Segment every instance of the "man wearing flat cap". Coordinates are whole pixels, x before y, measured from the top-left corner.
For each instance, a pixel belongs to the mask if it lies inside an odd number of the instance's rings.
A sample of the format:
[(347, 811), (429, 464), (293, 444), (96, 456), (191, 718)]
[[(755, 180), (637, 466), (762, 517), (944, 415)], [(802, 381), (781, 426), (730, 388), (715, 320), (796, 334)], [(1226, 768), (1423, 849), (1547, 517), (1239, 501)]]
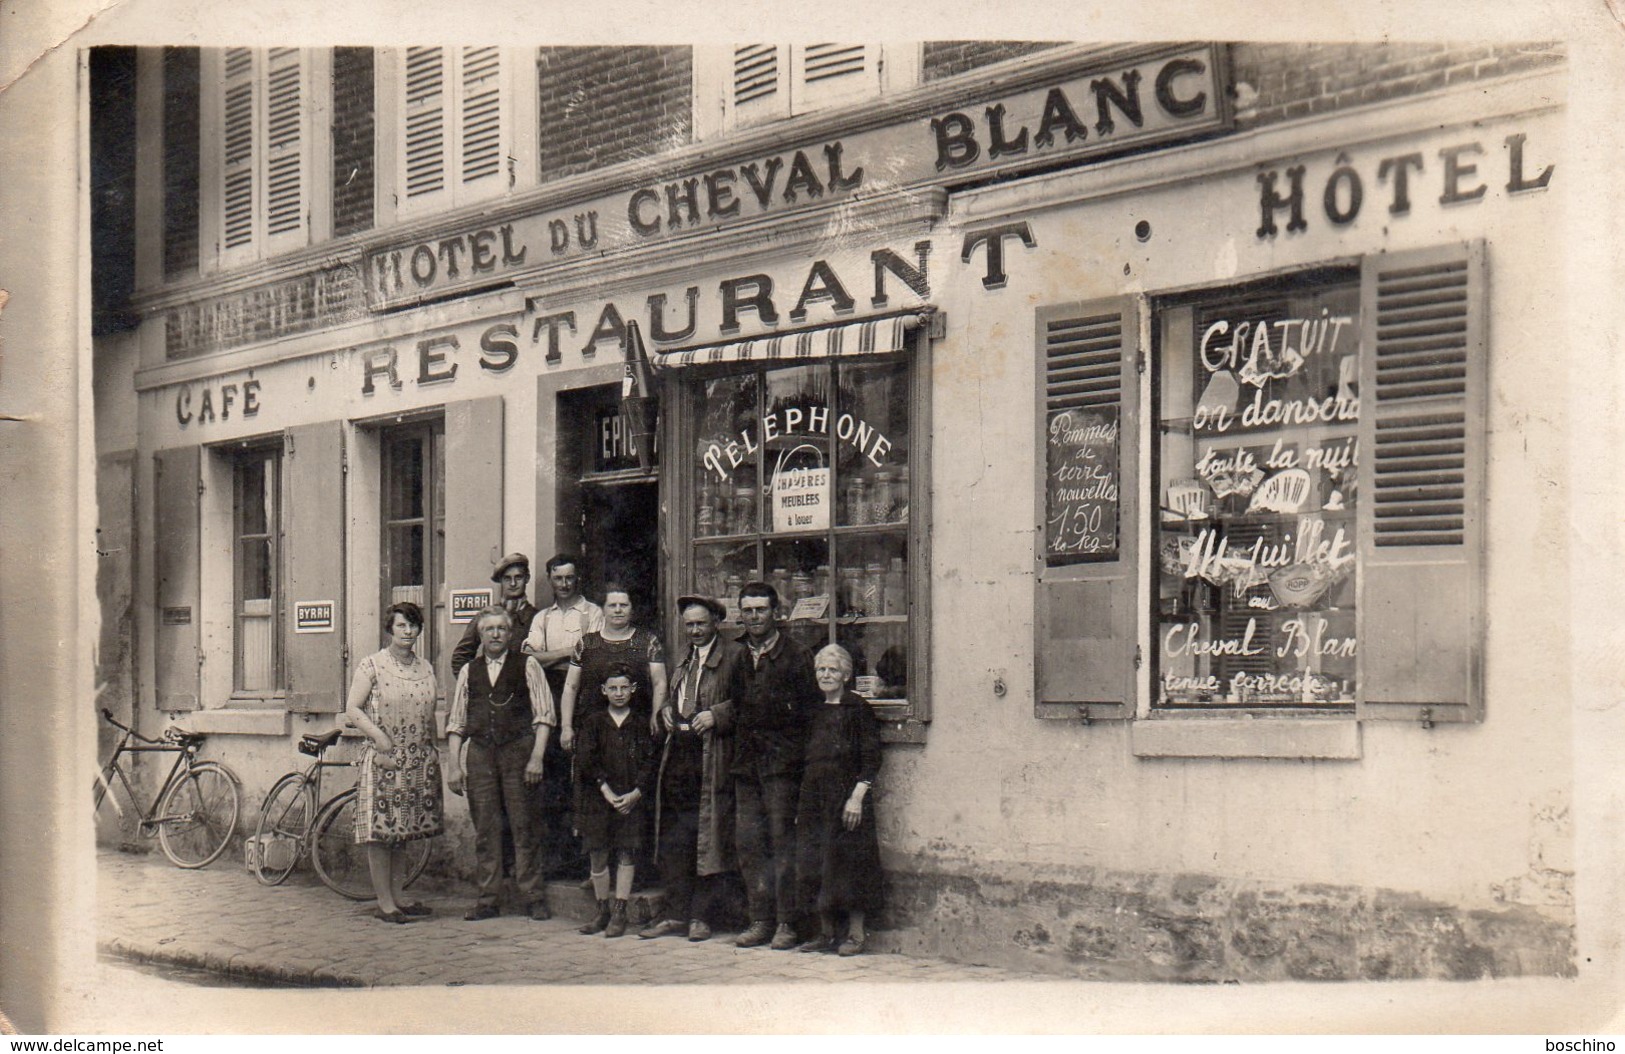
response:
[[(529, 560), (526, 554), (515, 552), (504, 557), (495, 565), (490, 580), (499, 586), (498, 599), (494, 604), (505, 609), (513, 620), (509, 648), (517, 654), (533, 620), (539, 609), (527, 599), (526, 592), (531, 577)], [(454, 679), (462, 668), (480, 652), (482, 644), (475, 619), (469, 622), (451, 657), (451, 672)]]
[(667, 895), (664, 916), (638, 933), (641, 939), (686, 935), (690, 941), (703, 941), (711, 935), (711, 923), (726, 888), (723, 876), (736, 868), (734, 849), (734, 809), (731, 771), (733, 756), (733, 701), (727, 695), (735, 667), (745, 654), (740, 644), (720, 636), (717, 628), (725, 616), (725, 607), (713, 598), (687, 595), (676, 601), (682, 627), (690, 645), (686, 659), (676, 668), (676, 692), (658, 717), (666, 736), (659, 772), (656, 797), (657, 859)]

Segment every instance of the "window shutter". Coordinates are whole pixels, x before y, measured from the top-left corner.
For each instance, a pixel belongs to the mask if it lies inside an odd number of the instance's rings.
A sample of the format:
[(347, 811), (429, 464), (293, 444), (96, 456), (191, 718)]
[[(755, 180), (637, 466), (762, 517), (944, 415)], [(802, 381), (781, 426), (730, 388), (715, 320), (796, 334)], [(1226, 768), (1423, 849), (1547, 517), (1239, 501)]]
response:
[(822, 43), (795, 46), (793, 67), (794, 77), (791, 88), (791, 104), (793, 112), (802, 113), (862, 97), (874, 95), (878, 70), (874, 45)]
[[(1134, 717), (1136, 686), (1138, 515), (1138, 379), (1139, 321), (1133, 298), (1114, 298), (1039, 310), (1037, 321), (1039, 420), (1037, 574), (1035, 624), (1036, 717), (1066, 719), (1128, 719)], [(1047, 429), (1051, 413), (1065, 409), (1116, 410), (1118, 425), (1118, 529), (1116, 553), (1108, 559), (1051, 566), (1047, 553), (1048, 508)]]
[(1360, 679), (1356, 714), (1361, 717), (1427, 721), (1481, 721), (1483, 714), (1481, 624), (1486, 373), (1485, 262), (1482, 242), (1367, 257), (1362, 273), (1358, 519), (1360, 548)]
[(200, 447), (194, 446), (155, 452), (154, 461), (155, 608), (155, 702), (160, 711), (197, 710), (200, 706), (200, 613), (199, 609), (200, 525)]
[(786, 79), (789, 63), (788, 49), (784, 45), (761, 44), (737, 45), (733, 50), (732, 71), (728, 102), (733, 124), (739, 126), (775, 117), (788, 115), (790, 98)]
[(292, 48), (274, 48), (267, 53), (266, 114), (266, 231), (269, 239), (304, 231), (306, 190), (303, 171), (306, 150), (303, 133), (303, 83), (299, 52)]
[[(445, 412), (445, 504), (447, 508), (443, 589), (450, 590), (489, 587), (497, 589), (490, 579), (493, 563), (503, 555), (504, 431), (504, 403), (501, 395), (449, 403)], [(450, 676), (449, 661), (453, 643), (461, 637), (463, 626), (448, 626), (444, 635), (447, 645), (441, 649), (442, 678)], [(452, 611), (448, 594), (445, 611)]]
[(222, 235), (222, 248), (226, 250), (238, 249), (252, 245), (254, 239), (255, 149), (254, 54), (250, 48), (231, 48), (226, 51), (224, 69)]
[[(285, 433), (282, 526), (284, 569), (283, 626), (290, 710), (298, 712), (335, 712), (343, 708), (345, 692), (343, 650), (346, 629), (344, 601), (344, 454), (341, 422), (329, 421), (291, 428)], [(298, 634), (295, 607), (298, 602), (332, 601), (332, 631)]]
[(498, 47), (464, 48), (461, 69), (461, 183), (483, 188), (500, 186), (504, 153), (501, 78), (501, 54)]
[(406, 74), (403, 79), (404, 109), (403, 163), (405, 202), (428, 201), (445, 191), (447, 184), (446, 162), (447, 124), (447, 92), (444, 48), (412, 47), (406, 51)]

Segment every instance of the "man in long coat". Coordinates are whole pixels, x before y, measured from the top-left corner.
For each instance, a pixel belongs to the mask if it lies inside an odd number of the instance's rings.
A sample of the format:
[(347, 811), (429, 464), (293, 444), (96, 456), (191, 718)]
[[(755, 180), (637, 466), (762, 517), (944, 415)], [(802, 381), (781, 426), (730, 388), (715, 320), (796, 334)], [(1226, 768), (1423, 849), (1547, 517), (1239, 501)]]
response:
[(743, 650), (740, 645), (719, 635), (717, 627), (726, 615), (722, 604), (709, 597), (683, 596), (676, 602), (690, 647), (684, 661), (677, 667), (671, 703), (660, 712), (661, 725), (666, 734), (656, 796), (657, 858), (667, 894), (664, 916), (638, 933), (642, 939), (685, 934), (690, 941), (703, 941), (711, 936), (711, 920), (725, 891), (722, 876), (735, 869), (734, 848), (735, 820), (732, 781), (734, 704), (727, 694)]

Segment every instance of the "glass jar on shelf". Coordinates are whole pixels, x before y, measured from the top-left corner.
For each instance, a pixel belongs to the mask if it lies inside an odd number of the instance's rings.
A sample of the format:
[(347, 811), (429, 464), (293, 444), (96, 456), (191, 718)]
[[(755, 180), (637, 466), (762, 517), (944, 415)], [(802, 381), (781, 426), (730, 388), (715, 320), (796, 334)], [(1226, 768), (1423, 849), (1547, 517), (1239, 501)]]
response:
[(865, 525), (870, 523), (871, 510), (869, 501), (867, 481), (860, 475), (854, 473), (847, 481), (844, 488), (846, 511), (846, 523), (850, 525)]
[(746, 484), (734, 488), (732, 515), (732, 534), (752, 534), (756, 529), (756, 498), (754, 488)]
[(909, 518), (910, 491), (910, 471), (907, 464), (898, 466), (893, 484), (892, 512), (890, 518), (892, 522), (907, 523)]
[(890, 616), (907, 615), (908, 603), (904, 562), (901, 557), (893, 557), (890, 562), (890, 568), (885, 572), (883, 592), (883, 614)]
[(840, 613), (844, 616), (858, 616), (862, 614), (864, 568), (860, 566), (847, 566), (840, 568), (840, 592), (841, 596)]
[(885, 524), (893, 521), (893, 472), (888, 469), (880, 469), (875, 473), (869, 497), (870, 514), (867, 522), (874, 524)]
[(881, 616), (884, 611), (884, 566), (876, 561), (866, 565), (862, 579), (861, 608), (866, 616)]
[(834, 599), (831, 592), (832, 588), (832, 577), (830, 564), (821, 564), (816, 567), (813, 584), (814, 595), (828, 598), (832, 601), (829, 606), (831, 616), (837, 614), (838, 605), (834, 603)]
[(716, 489), (708, 478), (701, 485), (695, 519), (695, 537), (707, 537), (716, 533)]
[(788, 570), (783, 566), (773, 568), (768, 581), (779, 597), (781, 609), (790, 603), (791, 591), (791, 579)]
[(813, 592), (812, 576), (803, 569), (798, 569), (791, 577), (790, 603), (793, 605), (812, 596)]

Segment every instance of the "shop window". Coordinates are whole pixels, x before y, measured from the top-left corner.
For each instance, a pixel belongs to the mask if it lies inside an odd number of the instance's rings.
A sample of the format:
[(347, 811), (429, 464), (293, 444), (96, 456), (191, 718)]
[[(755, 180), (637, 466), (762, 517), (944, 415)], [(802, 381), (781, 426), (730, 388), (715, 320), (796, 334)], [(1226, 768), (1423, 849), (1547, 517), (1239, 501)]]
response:
[(744, 128), (766, 121), (863, 101), (917, 83), (919, 72), (919, 46), (836, 43), (805, 44), (741, 44), (719, 49), (697, 49), (696, 62), (697, 97), (702, 102), (696, 117), (696, 134)]
[(427, 626), (417, 643), (417, 652), (432, 663), (439, 661), (446, 615), (443, 592), (445, 535), (445, 431), (442, 421), (386, 429), (382, 436), (382, 507), (381, 558), (382, 606), (411, 601), (423, 610)]
[(411, 47), (401, 52), (395, 99), (399, 115), (396, 133), (396, 198), (401, 215), (454, 206), (500, 194), (512, 186), (509, 171), (513, 123), (505, 77), (503, 50), (497, 47)]
[(206, 52), (210, 62), (205, 71), (212, 86), (211, 113), (206, 116), (204, 142), (211, 145), (213, 220), (219, 263), (228, 266), (308, 243), (313, 103), (309, 60), (298, 48), (230, 48)]
[(233, 689), (242, 693), (274, 691), (285, 687), (282, 671), (282, 568), (280, 500), (281, 488), (281, 446), (248, 450), (236, 455), (233, 466), (234, 486), (233, 511), (233, 609), (235, 669)]
[(759, 578), (778, 590), (785, 630), (810, 649), (837, 642), (853, 653), (857, 691), (868, 699), (882, 718), (905, 722), (925, 715), (918, 680), (926, 571), (921, 560), (917, 519), (910, 521), (920, 462), (912, 432), (915, 376), (906, 360), (830, 362), (730, 374), (691, 382), (685, 398), (696, 432), (693, 477), (691, 588), (726, 603), (728, 628), (738, 629), (738, 595), (743, 584)]
[[(1151, 301), (1150, 414), (1135, 411), (1141, 388), (1140, 302), (1128, 297), (1039, 312), (1043, 538), (1037, 596), (1037, 713), (1045, 717), (1170, 717), (1182, 712), (1243, 712), (1259, 716), (1334, 715), (1440, 722), (1481, 720), (1486, 287), (1481, 243), (1371, 256), (1354, 265), (1313, 269), (1269, 280)], [(1140, 441), (1150, 440), (1151, 480), (1138, 486)], [(1149, 700), (1137, 708), (1139, 670), (1148, 661)], [(1149, 607), (1149, 642), (1135, 625)], [(1143, 521), (1134, 505), (1154, 500)], [(1141, 537), (1150, 562), (1138, 569)]]

